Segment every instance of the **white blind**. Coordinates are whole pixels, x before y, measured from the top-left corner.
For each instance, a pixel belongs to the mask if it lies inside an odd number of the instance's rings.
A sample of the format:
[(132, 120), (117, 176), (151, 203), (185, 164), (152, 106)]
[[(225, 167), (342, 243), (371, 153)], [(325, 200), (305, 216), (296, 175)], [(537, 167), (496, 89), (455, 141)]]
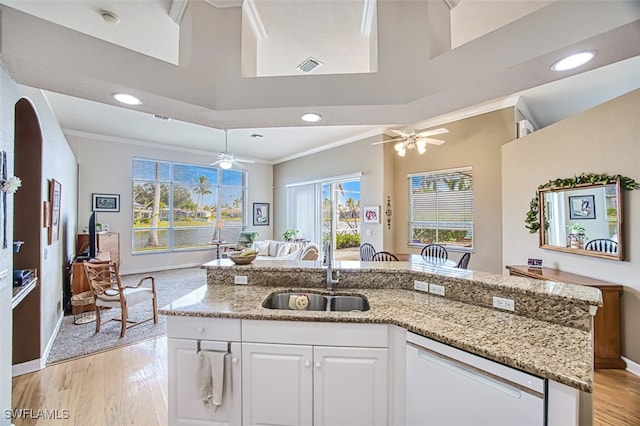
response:
[(409, 244), (420, 245), (431, 243), (436, 243), (448, 246), (471, 249), (473, 245), (473, 183), (471, 166), (456, 169), (408, 175), (409, 185)]

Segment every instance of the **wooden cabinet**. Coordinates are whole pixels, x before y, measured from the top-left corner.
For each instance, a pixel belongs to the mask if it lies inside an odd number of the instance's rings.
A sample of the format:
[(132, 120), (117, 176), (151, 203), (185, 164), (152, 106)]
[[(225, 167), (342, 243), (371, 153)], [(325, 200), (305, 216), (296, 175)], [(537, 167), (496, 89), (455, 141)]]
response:
[(596, 287), (602, 292), (603, 306), (599, 307), (595, 315), (593, 331), (594, 335), (594, 365), (596, 369), (618, 368), (622, 369), (626, 368), (626, 364), (621, 357), (620, 297), (623, 290), (623, 286), (580, 275), (564, 272), (550, 268), (543, 268), (539, 270), (530, 269), (522, 265), (514, 266), (508, 265), (506, 267), (512, 275), (552, 281)]
[(374, 426), (387, 424), (388, 413), (387, 388), (387, 349), (271, 344), (243, 343), (243, 413), (244, 425), (278, 424), (287, 426), (310, 425), (320, 426), (365, 424)]
[[(71, 311), (74, 315), (89, 311), (95, 310), (95, 304), (74, 304), (74, 296), (90, 291), (89, 284), (85, 274), (82, 262), (74, 262), (71, 266), (71, 300), (72, 306)], [(104, 261), (111, 261), (116, 262), (119, 266), (119, 234), (114, 232), (98, 233), (98, 248), (97, 259)], [(89, 238), (88, 234), (79, 234), (77, 238), (77, 247), (79, 251), (88, 244)]]

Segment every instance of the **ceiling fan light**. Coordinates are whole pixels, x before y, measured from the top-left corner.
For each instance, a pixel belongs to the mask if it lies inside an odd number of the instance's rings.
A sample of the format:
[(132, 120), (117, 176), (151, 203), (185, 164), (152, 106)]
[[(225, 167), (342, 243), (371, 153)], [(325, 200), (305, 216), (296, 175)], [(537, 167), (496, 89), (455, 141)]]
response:
[(232, 162), (227, 160), (224, 160), (220, 162), (219, 165), (221, 168), (226, 170), (231, 168), (232, 166)]
[(416, 146), (419, 153), (421, 155), (426, 152), (426, 141), (422, 140), (418, 140), (416, 143)]
[(403, 142), (399, 142), (394, 145), (394, 149), (399, 152), (399, 151), (404, 150), (405, 150)]
[(398, 150), (398, 154), (400, 157), (404, 157), (406, 153), (406, 150), (404, 149), (400, 149), (402, 150)]

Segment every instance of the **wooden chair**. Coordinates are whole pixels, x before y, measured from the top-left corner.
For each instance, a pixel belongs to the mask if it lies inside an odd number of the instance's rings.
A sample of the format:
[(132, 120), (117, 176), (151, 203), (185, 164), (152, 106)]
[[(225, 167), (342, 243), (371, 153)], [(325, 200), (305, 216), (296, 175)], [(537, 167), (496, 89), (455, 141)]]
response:
[(588, 242), (585, 247), (586, 250), (595, 251), (606, 253), (617, 254), (618, 252), (618, 243), (612, 240), (608, 239), (595, 239)]
[(448, 258), (448, 253), (445, 247), (441, 245), (437, 244), (428, 244), (422, 248), (421, 253), (422, 257), (438, 259), (447, 260)]
[(457, 265), (457, 268), (463, 269), (467, 269), (468, 264), (470, 259), (470, 253), (465, 253), (461, 258)]
[[(84, 261), (83, 266), (95, 301), (96, 321), (96, 334), (100, 331), (101, 322), (100, 311), (103, 307), (121, 309), (121, 318), (111, 318), (117, 321), (121, 321), (121, 330), (120, 337), (124, 337), (126, 329), (153, 319), (154, 323), (158, 324), (157, 299), (154, 277), (148, 276), (143, 278), (134, 286), (126, 286), (122, 283), (117, 264), (112, 262), (91, 263)], [(153, 317), (141, 321), (135, 322), (129, 320), (129, 308), (141, 302), (152, 301)], [(142, 286), (145, 281), (150, 281), (150, 287)], [(128, 321), (131, 325), (127, 326)]]
[(376, 252), (374, 246), (369, 243), (364, 243), (360, 245), (360, 260), (363, 261), (371, 261), (373, 256)]
[(372, 257), (371, 261), (396, 261), (400, 260), (393, 254), (385, 251), (379, 251), (381, 252), (376, 252)]

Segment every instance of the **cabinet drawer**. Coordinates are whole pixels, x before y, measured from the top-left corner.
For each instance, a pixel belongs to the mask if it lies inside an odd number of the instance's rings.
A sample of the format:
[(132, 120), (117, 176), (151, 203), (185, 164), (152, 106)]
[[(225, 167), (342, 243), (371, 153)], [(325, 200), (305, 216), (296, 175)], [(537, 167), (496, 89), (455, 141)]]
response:
[(241, 341), (241, 320), (237, 319), (215, 318), (189, 317), (181, 316), (167, 316), (167, 336), (176, 338), (193, 339), (231, 341)]
[(243, 341), (249, 342), (333, 346), (366, 347), (377, 347), (386, 348), (389, 344), (389, 326), (385, 324), (326, 323), (255, 320), (242, 320), (242, 327)]

